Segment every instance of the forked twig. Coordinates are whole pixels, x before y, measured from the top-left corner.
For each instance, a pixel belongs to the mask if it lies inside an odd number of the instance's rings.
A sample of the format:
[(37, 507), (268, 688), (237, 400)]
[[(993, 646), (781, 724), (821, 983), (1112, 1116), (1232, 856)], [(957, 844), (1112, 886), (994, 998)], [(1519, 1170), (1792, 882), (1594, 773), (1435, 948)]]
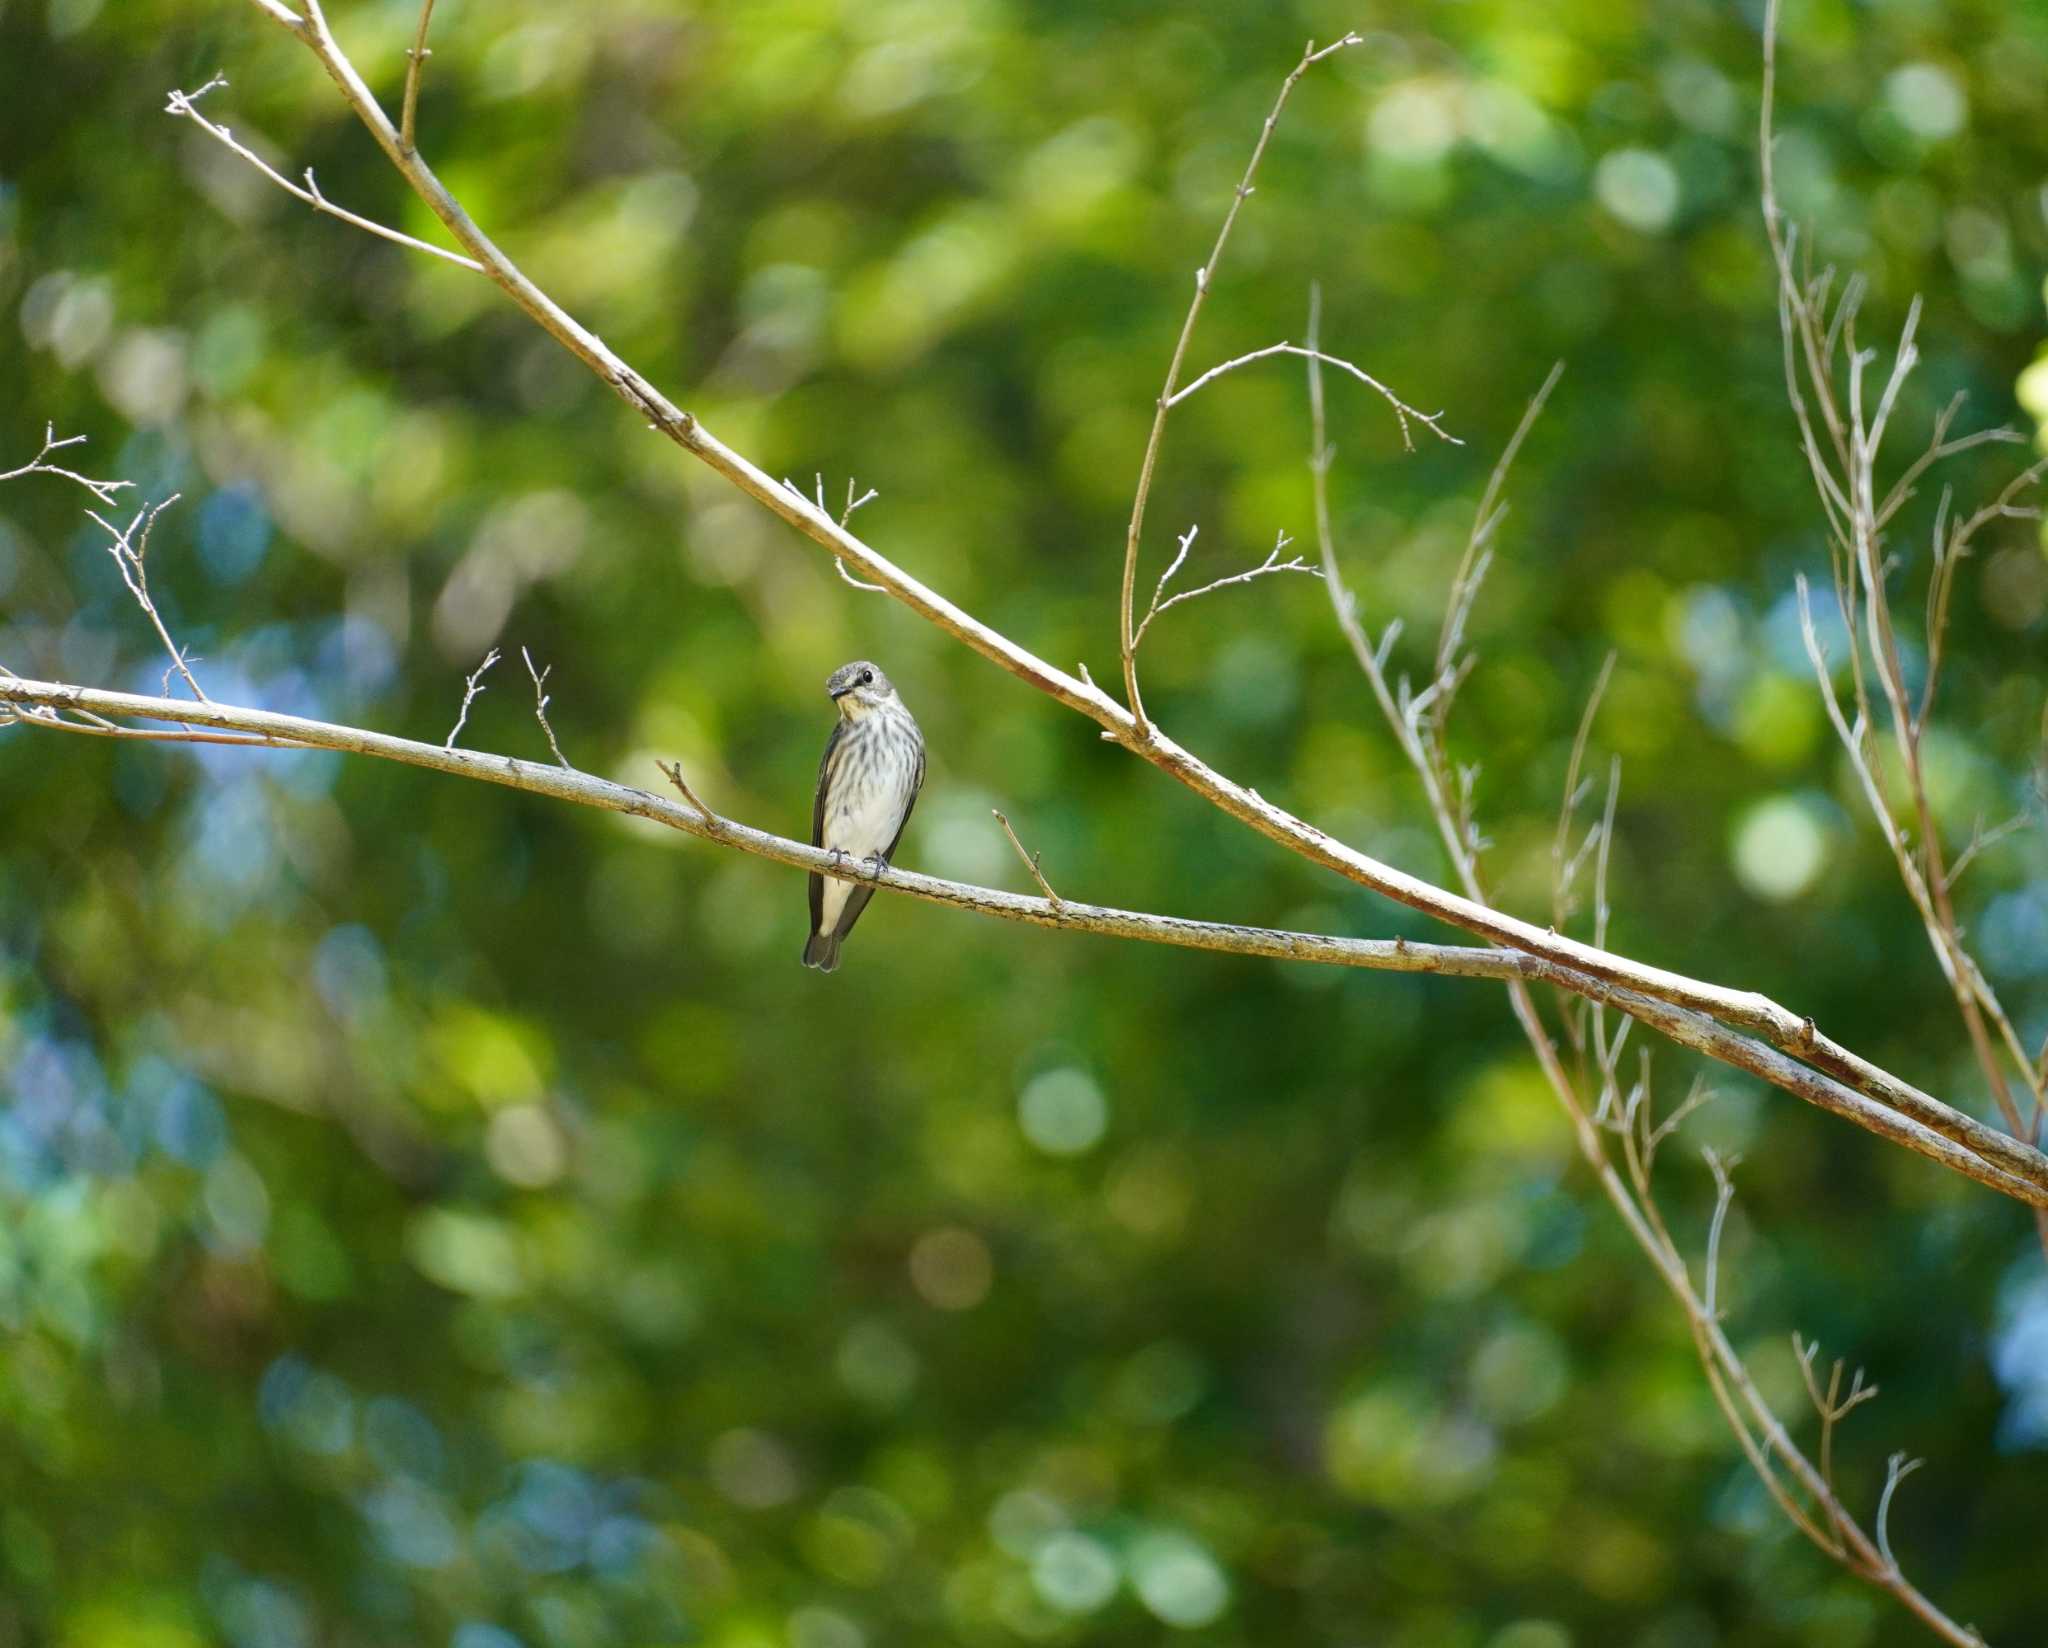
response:
[(494, 646), (467, 679), (457, 720), (443, 743), (443, 750), (453, 750), (457, 738), (465, 725), (472, 703), (485, 689), (482, 684), (483, 675), (499, 660), (500, 653)]
[(1166, 597), (1165, 592), (1172, 578), (1185, 561), (1199, 530), (1198, 526), (1191, 526), (1178, 542), (1177, 553), (1160, 578), (1149, 606), (1133, 637), (1133, 649), (1140, 645), (1153, 620), (1173, 607), (1227, 587), (1246, 584), (1266, 574), (1297, 572), (1320, 578), (1322, 570), (1297, 556), (1283, 562), (1278, 557), (1292, 542), (1284, 532), (1278, 534), (1275, 545), (1263, 562), (1242, 572), (1219, 578), (1205, 585)]
[(536, 715), (558, 764), (567, 769), (574, 770), (562, 753), (546, 713), (550, 699), (544, 690), (546, 678), (552, 671), (552, 665), (544, 669), (537, 669), (526, 647), (522, 645), (521, 654), (532, 679), (536, 698)]
[(172, 662), (171, 670), (180, 675), (198, 700), (207, 702), (207, 696), (191, 671), (186, 653), (174, 642), (149, 593), (145, 558), (151, 533), (159, 515), (179, 500), (182, 494), (175, 494), (140, 512), (122, 529), (90, 510), (86, 513), (110, 536), (109, 551), (119, 569), (122, 580), (157, 633)]
[(114, 504), (118, 492), (131, 487), (133, 483), (125, 480), (105, 481), (95, 479), (47, 461), (51, 453), (83, 444), (88, 440), (83, 434), (60, 438), (55, 437), (53, 423), (47, 423), (44, 443), (36, 457), (20, 467), (0, 474), (0, 484), (36, 473), (50, 474), (73, 482), (89, 491), (103, 504)]
[[(849, 476), (847, 490), (847, 500), (837, 519), (838, 526), (844, 531), (856, 511), (880, 495), (873, 487), (855, 497), (856, 482)], [(815, 475), (815, 492), (808, 496), (786, 477), (781, 482), (784, 487), (807, 503), (813, 503), (821, 516), (830, 519), (831, 515), (826, 504), (822, 472)], [(885, 587), (856, 578), (847, 568), (842, 557), (834, 555), (834, 566), (842, 580), (855, 589), (875, 593), (889, 593)]]
[(1363, 41), (1355, 31), (1318, 50), (1311, 40), (1300, 61), (1284, 79), (1275, 102), (1264, 123), (1206, 262), (1196, 271), (1193, 294), (1169, 363), (1142, 458), (1127, 531), (1119, 601), (1119, 638), (1127, 705), (1141, 728), (1148, 725), (1136, 675), (1134, 617), (1137, 564), (1144, 517), (1166, 425), (1190, 341), (1241, 207), (1253, 192), (1254, 179), (1281, 114), (1296, 84), (1312, 65)]

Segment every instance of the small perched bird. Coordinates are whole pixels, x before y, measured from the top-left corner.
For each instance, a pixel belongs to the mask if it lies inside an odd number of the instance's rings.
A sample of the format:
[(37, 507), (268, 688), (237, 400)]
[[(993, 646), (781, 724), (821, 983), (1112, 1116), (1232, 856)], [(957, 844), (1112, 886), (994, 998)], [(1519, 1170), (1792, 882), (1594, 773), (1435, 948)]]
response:
[[(859, 858), (878, 870), (887, 866), (909, 818), (926, 773), (923, 739), (917, 724), (882, 671), (869, 661), (854, 661), (833, 672), (825, 687), (840, 713), (822, 756), (814, 809), (812, 843), (838, 856)], [(840, 947), (872, 897), (873, 888), (814, 873), (809, 876), (810, 935), (802, 956), (805, 965), (829, 972), (838, 967)]]

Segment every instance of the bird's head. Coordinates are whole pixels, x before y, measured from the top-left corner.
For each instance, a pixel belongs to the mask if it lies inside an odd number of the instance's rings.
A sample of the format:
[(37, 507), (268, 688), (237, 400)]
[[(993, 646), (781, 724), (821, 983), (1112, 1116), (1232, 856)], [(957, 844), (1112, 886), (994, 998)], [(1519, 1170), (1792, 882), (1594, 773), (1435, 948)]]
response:
[(826, 685), (828, 696), (834, 700), (842, 717), (848, 720), (856, 720), (885, 706), (896, 698), (895, 689), (880, 669), (870, 661), (858, 660), (843, 666), (832, 674)]

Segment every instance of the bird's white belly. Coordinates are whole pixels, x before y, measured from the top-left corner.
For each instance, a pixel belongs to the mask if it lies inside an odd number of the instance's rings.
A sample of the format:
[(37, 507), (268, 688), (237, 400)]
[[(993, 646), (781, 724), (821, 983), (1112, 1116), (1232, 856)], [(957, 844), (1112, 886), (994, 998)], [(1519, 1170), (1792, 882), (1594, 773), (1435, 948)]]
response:
[[(855, 786), (859, 793), (832, 806), (824, 819), (822, 844), (827, 851), (839, 851), (856, 862), (887, 850), (901, 821), (901, 797), (895, 786), (878, 781)], [(854, 884), (827, 877), (823, 890), (821, 928), (830, 933)]]

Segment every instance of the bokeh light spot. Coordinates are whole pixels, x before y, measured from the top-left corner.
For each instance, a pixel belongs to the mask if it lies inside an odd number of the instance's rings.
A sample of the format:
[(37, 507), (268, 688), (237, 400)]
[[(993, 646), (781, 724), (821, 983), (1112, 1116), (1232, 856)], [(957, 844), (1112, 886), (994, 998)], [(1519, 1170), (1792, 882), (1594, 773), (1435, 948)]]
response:
[(1083, 1154), (1100, 1142), (1107, 1128), (1108, 1106), (1098, 1084), (1085, 1072), (1072, 1068), (1061, 1068), (1036, 1075), (1024, 1088), (1018, 1100), (1019, 1123), (1029, 1142), (1048, 1155), (1065, 1156)]
[(1825, 830), (1813, 807), (1795, 796), (1776, 796), (1749, 809), (1736, 826), (1732, 853), (1735, 873), (1744, 886), (1757, 897), (1779, 904), (1799, 897), (1811, 887), (1824, 866), (1827, 843)]
[(1166, 1624), (1185, 1630), (1209, 1625), (1221, 1615), (1230, 1600), (1229, 1584), (1221, 1568), (1202, 1545), (1182, 1533), (1157, 1533), (1136, 1540), (1128, 1557), (1134, 1588), (1147, 1610)]
[(1645, 149), (1622, 149), (1611, 152), (1600, 161), (1594, 175), (1594, 193), (1603, 208), (1624, 224), (1646, 234), (1662, 233), (1673, 224), (1680, 202), (1680, 186), (1677, 172), (1661, 154)]
[(993, 1262), (987, 1246), (977, 1234), (962, 1227), (940, 1227), (921, 1236), (913, 1246), (908, 1260), (911, 1279), (919, 1295), (936, 1308), (965, 1311), (983, 1302), (993, 1282)]
[(1044, 1541), (1032, 1562), (1032, 1582), (1042, 1599), (1063, 1613), (1081, 1614), (1095, 1611), (1105, 1605), (1115, 1593), (1120, 1577), (1115, 1557), (1100, 1541), (1078, 1532), (1062, 1531)]

